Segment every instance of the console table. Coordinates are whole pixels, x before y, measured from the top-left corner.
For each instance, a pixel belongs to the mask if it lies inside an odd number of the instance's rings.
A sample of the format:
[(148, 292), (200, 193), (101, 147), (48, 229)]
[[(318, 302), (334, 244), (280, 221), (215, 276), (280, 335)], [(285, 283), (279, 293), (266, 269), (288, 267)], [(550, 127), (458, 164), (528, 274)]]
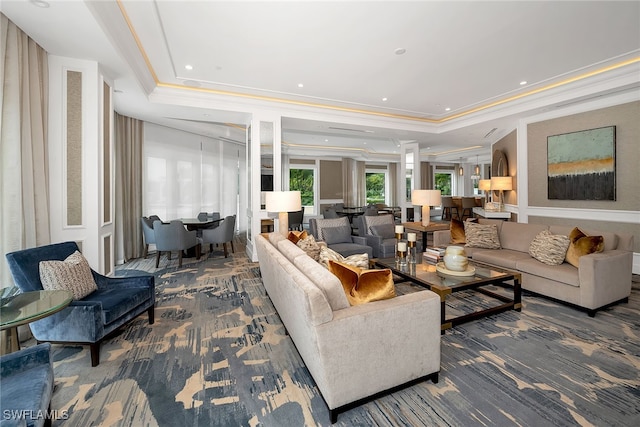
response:
[(490, 219), (496, 219), (511, 220), (511, 213), (506, 211), (494, 211), (486, 210), (480, 207), (476, 207), (472, 209), (474, 214), (483, 218)]

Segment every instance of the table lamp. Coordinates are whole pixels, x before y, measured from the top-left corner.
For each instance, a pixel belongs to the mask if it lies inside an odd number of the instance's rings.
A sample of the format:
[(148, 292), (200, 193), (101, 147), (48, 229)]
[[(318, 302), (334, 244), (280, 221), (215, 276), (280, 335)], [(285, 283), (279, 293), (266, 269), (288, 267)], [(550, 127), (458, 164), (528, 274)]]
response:
[(430, 206), (437, 206), (441, 205), (441, 190), (412, 190), (412, 196), (411, 200), (412, 204), (418, 206), (422, 206), (421, 214), (422, 222), (422, 226), (427, 227), (430, 222)]
[(491, 189), (491, 180), (489, 179), (482, 179), (484, 180), (479, 180), (478, 187), (479, 190), (484, 191), (485, 195), (485, 207), (489, 201), (489, 193)]
[(277, 212), (279, 215), (279, 231), (286, 237), (288, 233), (288, 212), (300, 211), (302, 209), (301, 204), (301, 195), (300, 191), (273, 191), (271, 192), (266, 192), (265, 210), (269, 212)]
[(495, 191), (499, 191), (499, 211), (504, 211), (504, 205), (503, 194), (505, 190), (512, 190), (512, 177), (508, 176), (504, 177), (491, 177), (491, 190)]

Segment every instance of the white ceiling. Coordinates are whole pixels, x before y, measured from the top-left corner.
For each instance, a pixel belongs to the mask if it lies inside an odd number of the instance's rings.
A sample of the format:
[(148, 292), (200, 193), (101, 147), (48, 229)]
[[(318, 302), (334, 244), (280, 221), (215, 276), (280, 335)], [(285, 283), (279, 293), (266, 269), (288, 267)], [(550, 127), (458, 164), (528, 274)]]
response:
[(51, 54), (98, 61), (114, 83), (116, 110), (122, 114), (210, 136), (243, 141), (243, 126), (251, 122), (252, 112), (283, 115), (282, 127), (285, 150), (291, 153), (306, 152), (342, 156), (345, 152), (372, 160), (390, 158), (403, 142), (418, 142), (424, 155), (433, 152), (432, 160), (451, 161), (462, 157), (474, 163), (478, 154), (488, 161), (489, 145), (516, 128), (518, 117), (556, 108), (560, 104), (630, 90), (638, 92), (640, 83), (640, 2), (589, 1), (585, 2), (383, 1), (253, 1), (49, 1), (49, 7), (41, 8), (26, 0), (2, 0), (0, 10)]

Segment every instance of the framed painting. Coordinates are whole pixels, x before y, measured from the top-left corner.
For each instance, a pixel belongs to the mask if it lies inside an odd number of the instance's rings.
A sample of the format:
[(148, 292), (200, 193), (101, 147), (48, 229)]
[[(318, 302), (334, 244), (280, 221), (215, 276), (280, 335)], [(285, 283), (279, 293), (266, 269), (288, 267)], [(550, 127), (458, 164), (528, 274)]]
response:
[(567, 200), (601, 200), (616, 201), (615, 138), (615, 126), (599, 128), (551, 136), (547, 137), (547, 151), (548, 199)]

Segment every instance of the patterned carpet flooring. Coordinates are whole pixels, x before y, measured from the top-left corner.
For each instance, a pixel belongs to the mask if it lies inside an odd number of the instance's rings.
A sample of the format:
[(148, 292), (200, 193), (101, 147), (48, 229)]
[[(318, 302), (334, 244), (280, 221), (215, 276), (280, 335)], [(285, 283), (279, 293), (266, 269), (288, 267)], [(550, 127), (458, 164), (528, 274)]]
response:
[[(177, 269), (177, 261), (162, 259), (160, 269), (155, 269), (154, 259), (136, 260), (118, 268), (118, 275), (133, 275), (145, 271), (155, 274), (157, 291), (156, 322), (151, 326), (144, 314), (101, 345), (101, 365), (91, 369), (88, 347), (54, 345), (55, 389), (51, 409), (68, 413), (68, 420), (54, 420), (53, 426), (330, 426), (328, 410), (314, 383), (282, 325), (262, 285), (257, 264), (249, 262), (237, 245), (235, 255), (225, 260), (218, 252), (201, 261), (186, 259), (182, 269)], [(640, 284), (635, 282), (630, 301), (598, 313), (594, 319), (572, 308), (525, 294), (522, 313), (511, 311), (462, 325), (448, 331), (441, 339), (442, 360), (439, 384), (424, 382), (380, 398), (339, 415), (337, 426), (640, 426)], [(450, 308), (463, 309), (475, 299), (469, 295), (449, 301)]]

